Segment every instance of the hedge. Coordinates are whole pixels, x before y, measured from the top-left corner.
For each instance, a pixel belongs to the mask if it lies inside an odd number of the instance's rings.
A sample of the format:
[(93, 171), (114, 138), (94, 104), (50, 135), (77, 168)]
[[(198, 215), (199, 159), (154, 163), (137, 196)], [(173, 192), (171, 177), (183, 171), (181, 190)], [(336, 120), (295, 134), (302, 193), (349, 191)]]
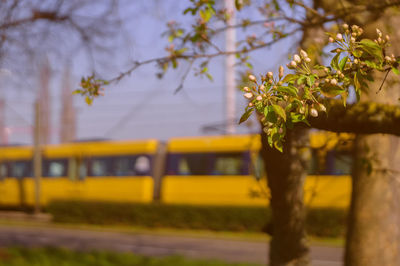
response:
[[(46, 208), (49, 213), (53, 215), (54, 222), (67, 223), (81, 223), (103, 225), (129, 225), (149, 227), (160, 227), (194, 229), (200, 229), (220, 231), (242, 231), (255, 232), (270, 231), (271, 227), (269, 222), (271, 218), (271, 213), (269, 208), (261, 207), (219, 206), (170, 205), (153, 203), (149, 204), (82, 201), (61, 200), (52, 202)], [(307, 210), (307, 218), (306, 222), (307, 230), (310, 235), (322, 237), (339, 237), (344, 235), (346, 216), (345, 210), (340, 209), (320, 209), (315, 208)]]

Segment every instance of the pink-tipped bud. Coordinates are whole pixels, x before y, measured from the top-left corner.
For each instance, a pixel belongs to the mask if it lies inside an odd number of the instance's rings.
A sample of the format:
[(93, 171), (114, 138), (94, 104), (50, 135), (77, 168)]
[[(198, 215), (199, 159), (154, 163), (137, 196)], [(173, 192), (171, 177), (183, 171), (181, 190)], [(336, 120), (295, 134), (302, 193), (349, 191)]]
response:
[(350, 39), (351, 43), (355, 43), (356, 41), (355, 37), (351, 37)]
[(279, 128), (278, 133), (281, 134), (283, 133), (283, 128)]
[(256, 100), (261, 101), (262, 100), (262, 96), (260, 95), (259, 94), (256, 98)]
[(312, 60), (308, 57), (307, 56), (304, 60), (306, 61), (304, 62), (310, 63), (311, 61)]
[(290, 63), (290, 67), (295, 68), (297, 67), (297, 63), (295, 61), (291, 61)]
[(330, 43), (333, 43), (334, 41), (335, 40), (331, 37), (328, 38), (330, 39), (328, 39)]
[(343, 29), (346, 30), (349, 28), (349, 25), (345, 23), (345, 24), (342, 25)]
[(301, 59), (299, 55), (297, 54), (296, 53), (293, 57), (293, 60), (297, 63), (301, 63)]
[(249, 107), (253, 107), (254, 104), (250, 102), (248, 105)]
[(255, 76), (250, 74), (248, 77), (249, 80), (253, 82), (256, 82), (256, 77)]
[(279, 69), (279, 78), (281, 79), (284, 75), (284, 70), (283, 66), (280, 66)]
[(260, 91), (265, 91), (265, 86), (264, 85), (260, 85), (259, 87)]
[(244, 95), (245, 98), (250, 99), (253, 97), (253, 94), (250, 92), (246, 93)]
[(303, 58), (307, 58), (308, 56), (308, 55), (305, 51), (301, 49), (300, 52), (300, 56)]
[(273, 72), (269, 72), (268, 71), (267, 76), (269, 79), (273, 78)]
[(339, 41), (343, 41), (343, 37), (342, 34), (339, 33), (336, 35), (336, 39)]
[(315, 108), (311, 108), (310, 111), (310, 115), (314, 117), (318, 117), (318, 112)]
[(382, 33), (377, 27), (376, 31), (378, 36), (381, 37), (382, 37)]
[(337, 80), (333, 78), (333, 79), (330, 80), (330, 83), (333, 85), (337, 85)]
[(249, 87), (245, 87), (242, 89), (246, 92), (250, 92), (250, 88)]

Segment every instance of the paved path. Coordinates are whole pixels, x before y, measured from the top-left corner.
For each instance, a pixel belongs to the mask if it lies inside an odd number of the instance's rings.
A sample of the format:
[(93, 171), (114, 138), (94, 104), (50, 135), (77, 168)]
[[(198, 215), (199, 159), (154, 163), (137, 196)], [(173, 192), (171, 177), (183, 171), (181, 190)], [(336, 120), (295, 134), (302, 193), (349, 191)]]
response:
[[(89, 250), (93, 249), (110, 250), (129, 252), (146, 255), (157, 256), (170, 255), (177, 254), (189, 257), (198, 258), (212, 258), (235, 262), (253, 262), (266, 264), (267, 251), (268, 247), (266, 243), (258, 242), (205, 238), (169, 236), (152, 234), (141, 234), (110, 232), (104, 232), (85, 230), (33, 227), (0, 225), (0, 246), (10, 246), (14, 245), (33, 246), (56, 246), (69, 248), (77, 250)], [(333, 247), (313, 246), (311, 254), (314, 266), (338, 266), (342, 265), (341, 260), (343, 249)]]

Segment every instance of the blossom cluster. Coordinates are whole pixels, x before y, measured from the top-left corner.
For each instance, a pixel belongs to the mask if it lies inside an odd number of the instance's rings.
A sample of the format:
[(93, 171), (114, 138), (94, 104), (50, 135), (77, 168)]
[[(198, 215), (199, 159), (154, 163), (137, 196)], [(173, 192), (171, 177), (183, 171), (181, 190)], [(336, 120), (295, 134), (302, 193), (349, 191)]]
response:
[(314, 64), (306, 51), (300, 49), (298, 54), (293, 55), (292, 59), (286, 66), (292, 72), (285, 75), (283, 66), (279, 66), (278, 77), (274, 77), (273, 72), (268, 72), (258, 80), (253, 74), (248, 76), (249, 84), (243, 88), (244, 96), (249, 101), (240, 122), (245, 121), (255, 110), (261, 117), (264, 132), (268, 135), (269, 144), (282, 151), (285, 134), (287, 129), (291, 129), (295, 123), (302, 122), (308, 124), (310, 117), (318, 117), (321, 112), (327, 112), (326, 104), (328, 99), (341, 97), (345, 106), (350, 89), (354, 89), (358, 100), (361, 94), (361, 87), (367, 88), (369, 81), (373, 80), (372, 71), (392, 71), (398, 75), (397, 67), (399, 63), (394, 55), (385, 55), (385, 48), (389, 46), (390, 36), (383, 37), (381, 30), (377, 29), (377, 38), (373, 41), (369, 39), (360, 39), (364, 29), (356, 25), (342, 24), (343, 33), (330, 34), (328, 41), (337, 47), (331, 51), (334, 55), (329, 66)]

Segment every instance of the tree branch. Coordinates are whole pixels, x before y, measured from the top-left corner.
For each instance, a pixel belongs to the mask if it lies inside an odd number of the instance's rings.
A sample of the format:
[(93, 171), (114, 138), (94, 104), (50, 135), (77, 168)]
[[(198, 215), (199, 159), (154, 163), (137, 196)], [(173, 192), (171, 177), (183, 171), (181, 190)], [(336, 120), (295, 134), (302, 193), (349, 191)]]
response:
[(337, 100), (331, 102), (331, 107), (329, 111), (329, 115), (321, 112), (317, 118), (310, 117), (309, 122), (313, 128), (337, 132), (345, 132), (361, 134), (374, 134), (378, 133), (389, 134), (400, 136), (400, 107), (393, 105), (382, 104), (371, 102), (362, 102), (355, 104), (348, 105), (345, 107), (341, 101), (335, 101)]

